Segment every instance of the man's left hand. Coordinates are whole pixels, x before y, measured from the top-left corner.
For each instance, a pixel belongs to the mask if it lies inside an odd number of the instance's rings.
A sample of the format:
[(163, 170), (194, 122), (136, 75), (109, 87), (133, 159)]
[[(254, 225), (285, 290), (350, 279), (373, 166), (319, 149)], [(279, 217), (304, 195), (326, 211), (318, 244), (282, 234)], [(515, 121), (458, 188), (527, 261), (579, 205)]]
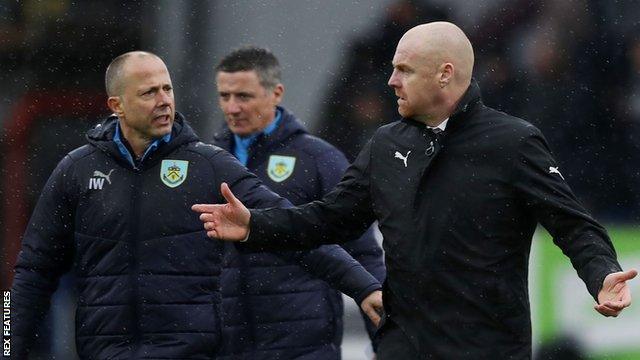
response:
[(382, 291), (376, 290), (371, 293), (361, 302), (360, 306), (363, 311), (370, 319), (376, 327), (379, 327), (380, 322), (381, 318), (380, 314), (384, 312), (382, 297)]
[(624, 308), (630, 306), (631, 302), (631, 293), (626, 281), (633, 279), (638, 273), (638, 271), (632, 268), (631, 270), (612, 273), (605, 277), (602, 288), (598, 294), (598, 304), (594, 306), (594, 309), (603, 315), (608, 317), (610, 316), (617, 317)]

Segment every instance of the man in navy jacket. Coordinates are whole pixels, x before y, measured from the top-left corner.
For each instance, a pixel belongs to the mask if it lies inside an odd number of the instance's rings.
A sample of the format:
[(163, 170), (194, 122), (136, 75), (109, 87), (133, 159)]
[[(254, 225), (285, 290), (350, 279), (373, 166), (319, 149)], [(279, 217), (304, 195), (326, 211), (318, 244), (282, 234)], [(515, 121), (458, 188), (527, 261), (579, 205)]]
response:
[[(78, 304), (76, 318), (76, 341), (79, 356), (84, 359), (213, 359), (220, 346), (220, 274), (223, 251), (223, 242), (208, 240), (197, 218), (188, 208), (193, 201), (224, 201), (217, 189), (222, 182), (229, 182), (244, 200), (256, 207), (289, 206), (288, 202), (270, 191), (227, 152), (217, 147), (201, 143), (181, 115), (176, 113), (171, 80), (165, 64), (154, 54), (137, 51), (118, 56), (109, 66), (105, 75), (109, 109), (115, 114), (87, 133), (88, 144), (71, 152), (59, 163), (46, 184), (24, 235), (12, 289), (12, 356), (17, 359), (26, 359), (37, 325), (47, 311), (50, 298), (64, 272), (73, 269), (77, 278)], [(353, 294), (358, 294), (364, 288), (378, 288), (379, 283), (345, 252), (335, 246), (332, 266), (345, 270), (342, 274), (326, 274), (327, 278)]]
[[(246, 47), (234, 51), (224, 57), (216, 68), (219, 105), (226, 119), (222, 129), (214, 137), (214, 144), (227, 150), (233, 154), (271, 189), (296, 205), (319, 199), (333, 188), (348, 165), (346, 158), (339, 150), (322, 140), (309, 134), (293, 114), (279, 105), (285, 89), (280, 80), (280, 67), (277, 59), (269, 50), (253, 47)], [(307, 359), (339, 359), (342, 336), (342, 319), (343, 307), (341, 295), (308, 268), (305, 262), (293, 263), (271, 253), (241, 254), (229, 243), (224, 252), (224, 266), (221, 278), (223, 309), (223, 348), (221, 356), (252, 359), (291, 359), (303, 357)], [(371, 229), (363, 237), (346, 243), (342, 246), (371, 273), (382, 282), (385, 272), (381, 250)], [(333, 249), (324, 246), (312, 251), (304, 252), (304, 258), (319, 263), (319, 272), (337, 272), (327, 263), (319, 260), (330, 255)], [(353, 297), (359, 304), (362, 295)], [(370, 336), (374, 329), (368, 321)], [(370, 308), (373, 317), (378, 315)]]

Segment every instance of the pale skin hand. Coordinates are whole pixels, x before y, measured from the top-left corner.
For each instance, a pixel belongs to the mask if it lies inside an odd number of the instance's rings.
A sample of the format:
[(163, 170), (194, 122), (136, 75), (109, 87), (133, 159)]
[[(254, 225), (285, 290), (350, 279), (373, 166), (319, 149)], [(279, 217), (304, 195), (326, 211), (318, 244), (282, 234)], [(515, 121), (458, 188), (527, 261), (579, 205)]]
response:
[(247, 238), (249, 231), (250, 212), (233, 194), (226, 183), (221, 183), (221, 192), (228, 204), (197, 204), (192, 206), (193, 211), (200, 213), (200, 219), (203, 223), (208, 237), (222, 240), (233, 241), (241, 241)]
[(611, 317), (617, 317), (624, 308), (630, 306), (631, 302), (631, 293), (626, 281), (633, 279), (638, 273), (636, 269), (632, 269), (627, 271), (611, 273), (605, 277), (602, 288), (598, 294), (598, 304), (594, 306), (594, 309), (604, 316)]
[(366, 314), (376, 327), (380, 327), (379, 326), (381, 319), (380, 314), (382, 314), (383, 310), (382, 291), (376, 290), (371, 293), (361, 302), (360, 306), (364, 313)]

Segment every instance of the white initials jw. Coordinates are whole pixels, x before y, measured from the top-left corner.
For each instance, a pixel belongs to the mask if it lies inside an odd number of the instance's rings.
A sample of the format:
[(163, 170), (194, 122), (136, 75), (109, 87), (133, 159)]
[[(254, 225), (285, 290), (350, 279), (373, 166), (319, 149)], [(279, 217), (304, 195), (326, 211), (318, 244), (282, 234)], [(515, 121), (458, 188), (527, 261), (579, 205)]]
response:
[(114, 170), (115, 169), (111, 169), (108, 174), (104, 174), (103, 172), (97, 170), (93, 172), (93, 177), (89, 179), (89, 189), (103, 190), (102, 189), (104, 184), (105, 178), (110, 185), (111, 183), (110, 176)]
[(411, 152), (412, 151), (408, 151), (406, 155), (403, 156), (399, 151), (396, 151), (395, 154), (395, 158), (397, 158), (403, 160), (404, 166), (407, 167), (407, 163), (408, 157)]

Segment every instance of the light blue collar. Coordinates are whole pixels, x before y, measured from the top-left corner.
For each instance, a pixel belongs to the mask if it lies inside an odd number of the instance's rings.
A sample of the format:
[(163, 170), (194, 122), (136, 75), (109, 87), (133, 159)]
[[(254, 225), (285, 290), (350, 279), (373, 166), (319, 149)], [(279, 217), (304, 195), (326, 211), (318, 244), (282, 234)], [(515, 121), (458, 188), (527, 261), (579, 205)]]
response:
[(248, 161), (249, 155), (249, 148), (255, 141), (257, 137), (261, 134), (263, 134), (267, 136), (274, 132), (278, 127), (282, 117), (282, 111), (278, 108), (276, 108), (276, 114), (274, 119), (263, 131), (255, 133), (245, 137), (242, 137), (234, 134), (234, 147), (233, 151), (235, 156), (242, 164), (246, 166)]
[[(118, 121), (116, 125), (115, 133), (113, 139), (117, 146), (122, 156), (135, 168), (137, 168), (136, 163), (132, 155), (123, 142), (121, 135), (120, 122)], [(139, 161), (140, 162), (147, 158), (148, 156), (158, 148), (161, 143), (166, 143), (170, 142), (172, 133), (170, 132), (162, 137), (151, 142), (143, 154)]]

